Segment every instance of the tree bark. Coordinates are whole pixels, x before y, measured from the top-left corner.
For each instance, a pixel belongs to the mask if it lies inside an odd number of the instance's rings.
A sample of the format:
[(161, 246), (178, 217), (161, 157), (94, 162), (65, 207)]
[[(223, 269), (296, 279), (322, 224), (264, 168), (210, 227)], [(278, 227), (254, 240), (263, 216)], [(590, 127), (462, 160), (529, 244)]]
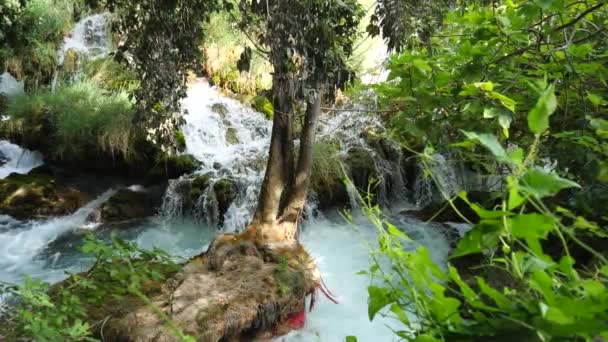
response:
[(304, 126), (302, 132), (300, 140), (299, 155), (297, 167), (295, 171), (295, 175), (293, 185), (288, 195), (287, 205), (281, 214), (279, 221), (280, 226), (285, 230), (288, 237), (294, 237), (297, 233), (298, 220), (306, 202), (309, 187), (313, 161), (313, 146), (315, 142), (316, 131), (321, 110), (321, 101), (322, 99), (321, 86), (316, 83), (315, 88), (315, 97), (308, 100), (306, 109)]
[(276, 73), (273, 77), (273, 97), (274, 111), (273, 124), (269, 154), (265, 176), (261, 187), (256, 210), (252, 222), (258, 229), (262, 238), (271, 240), (280, 239), (276, 231), (276, 221), (279, 211), (283, 194), (293, 173), (293, 133), (292, 128), (295, 92), (295, 75), (291, 73)]

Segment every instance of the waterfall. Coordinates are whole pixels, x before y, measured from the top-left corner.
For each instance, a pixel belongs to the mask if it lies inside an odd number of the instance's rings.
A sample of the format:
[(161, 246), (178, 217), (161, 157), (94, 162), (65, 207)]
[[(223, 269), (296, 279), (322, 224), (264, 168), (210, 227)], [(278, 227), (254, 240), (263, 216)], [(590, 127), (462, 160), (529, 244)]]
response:
[(57, 59), (58, 65), (63, 65), (70, 50), (83, 56), (90, 59), (100, 58), (106, 56), (110, 51), (112, 47), (109, 27), (110, 23), (110, 13), (101, 13), (88, 16), (82, 19), (75, 25), (73, 29), (64, 39), (63, 43), (57, 52)]
[(24, 81), (17, 81), (9, 72), (5, 72), (0, 75), (0, 93), (7, 96), (18, 95), (24, 92)]
[[(80, 229), (87, 230), (96, 229), (96, 225), (87, 224), (87, 217), (113, 195), (116, 191), (108, 190), (92, 201), (72, 214), (67, 216), (48, 219), (44, 221), (37, 221), (21, 222), (5, 217), (0, 217), (0, 228), (3, 220), (7, 230), (0, 229), (0, 265), (2, 272), (2, 280), (13, 282), (20, 280), (22, 276), (28, 274), (33, 276), (42, 271), (41, 266), (34, 262), (37, 256), (50, 242), (71, 231)], [(6, 279), (7, 275), (11, 278)]]
[(34, 168), (43, 164), (43, 160), (42, 155), (38, 152), (22, 148), (19, 146), (6, 141), (0, 140), (0, 179), (3, 179), (12, 173), (26, 174)]

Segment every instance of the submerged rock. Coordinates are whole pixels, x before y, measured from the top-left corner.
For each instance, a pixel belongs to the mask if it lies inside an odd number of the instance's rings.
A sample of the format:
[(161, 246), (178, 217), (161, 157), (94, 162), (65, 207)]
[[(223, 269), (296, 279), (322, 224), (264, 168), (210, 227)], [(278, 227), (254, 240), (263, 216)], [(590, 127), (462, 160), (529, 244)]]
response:
[(101, 206), (100, 217), (102, 222), (112, 222), (123, 221), (133, 219), (142, 218), (152, 214), (153, 210), (148, 205), (149, 202), (145, 192), (131, 190), (126, 188), (120, 190)]
[(216, 113), (219, 114), (222, 119), (225, 118), (228, 113), (228, 109), (227, 109), (226, 105), (225, 105), (221, 103), (216, 103), (211, 106), (211, 110)]
[(88, 202), (90, 196), (74, 188), (65, 186), (56, 182), (50, 171), (43, 166), (35, 169), (26, 174), (19, 174), (13, 173), (4, 179), (0, 179), (0, 214), (9, 215), (21, 220), (39, 217), (67, 215), (75, 211)]
[(226, 143), (230, 145), (234, 145), (239, 144), (239, 140), (238, 138), (236, 129), (233, 127), (228, 127), (226, 131), (225, 140), (226, 138)]

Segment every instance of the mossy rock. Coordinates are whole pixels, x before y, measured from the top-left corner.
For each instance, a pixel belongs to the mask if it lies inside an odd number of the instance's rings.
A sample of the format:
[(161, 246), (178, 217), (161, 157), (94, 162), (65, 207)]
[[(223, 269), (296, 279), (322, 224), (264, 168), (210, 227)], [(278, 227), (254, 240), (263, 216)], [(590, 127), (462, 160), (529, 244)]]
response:
[(226, 117), (228, 113), (228, 109), (227, 108), (224, 104), (220, 103), (216, 103), (211, 106), (211, 110), (216, 113), (219, 114), (222, 119)]
[(26, 175), (13, 173), (4, 179), (0, 179), (0, 214), (10, 215), (20, 220), (41, 217), (66, 215), (72, 213), (85, 204), (91, 197), (75, 188), (67, 187), (57, 183), (54, 178), (44, 166), (33, 170)]
[(151, 212), (146, 207), (147, 199), (145, 193), (133, 191), (129, 189), (121, 189), (104, 203), (101, 208), (101, 218), (103, 222), (115, 222), (146, 217)]
[(235, 145), (239, 143), (239, 139), (238, 138), (236, 129), (233, 127), (228, 127), (226, 131), (225, 139), (226, 139), (227, 144), (231, 145)]
[(353, 182), (359, 191), (366, 192), (369, 190), (373, 190), (373, 184), (370, 184), (370, 181), (378, 179), (378, 174), (376, 168), (374, 159), (370, 151), (362, 147), (353, 147), (348, 152), (346, 159), (346, 164), (348, 165)]
[(201, 166), (201, 162), (188, 153), (183, 155), (173, 156), (166, 156), (158, 158), (156, 162), (147, 175), (148, 181), (152, 182), (167, 179), (172, 179), (177, 178), (185, 174), (191, 173), (197, 170)]
[(255, 109), (263, 114), (268, 119), (272, 119), (274, 114), (274, 107), (272, 103), (266, 96), (258, 95), (253, 98), (252, 104)]
[(191, 185), (190, 196), (192, 204), (196, 202), (204, 192), (210, 184), (213, 173), (211, 172), (206, 173), (206, 174), (198, 176), (192, 180)]
[(177, 150), (180, 152), (184, 152), (186, 149), (186, 142), (185, 137), (183, 132), (179, 130), (176, 130), (174, 133), (174, 137)]
[(320, 209), (324, 210), (329, 208), (344, 207), (349, 204), (349, 198), (346, 186), (343, 181), (345, 177), (342, 170), (339, 155), (339, 144), (334, 142), (317, 142), (313, 147), (313, 163), (311, 173), (311, 187), (317, 196)]
[(235, 181), (228, 178), (222, 178), (214, 183), (213, 187), (216, 197), (218, 203), (218, 207), (220, 216), (220, 220), (223, 222), (223, 217), (226, 212), (231, 204), (237, 199), (239, 194), (238, 187)]

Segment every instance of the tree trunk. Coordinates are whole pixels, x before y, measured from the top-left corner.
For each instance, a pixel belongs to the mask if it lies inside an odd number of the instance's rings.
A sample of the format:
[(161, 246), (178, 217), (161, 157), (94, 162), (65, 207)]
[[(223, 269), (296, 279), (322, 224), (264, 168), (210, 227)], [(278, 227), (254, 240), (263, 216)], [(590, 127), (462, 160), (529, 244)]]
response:
[(264, 240), (281, 240), (281, 234), (277, 231), (276, 222), (280, 207), (282, 196), (293, 174), (293, 133), (292, 128), (295, 92), (295, 75), (291, 73), (275, 73), (273, 79), (274, 113), (270, 147), (268, 161), (264, 179), (261, 187), (256, 210), (251, 224), (257, 227), (260, 237)]
[(298, 220), (306, 202), (312, 169), (313, 159), (313, 150), (318, 122), (321, 110), (321, 101), (322, 97), (320, 84), (315, 85), (316, 92), (314, 98), (308, 100), (306, 110), (304, 125), (300, 140), (299, 156), (293, 186), (288, 196), (288, 202), (279, 220), (279, 225), (284, 229), (287, 236), (293, 238), (297, 233)]

